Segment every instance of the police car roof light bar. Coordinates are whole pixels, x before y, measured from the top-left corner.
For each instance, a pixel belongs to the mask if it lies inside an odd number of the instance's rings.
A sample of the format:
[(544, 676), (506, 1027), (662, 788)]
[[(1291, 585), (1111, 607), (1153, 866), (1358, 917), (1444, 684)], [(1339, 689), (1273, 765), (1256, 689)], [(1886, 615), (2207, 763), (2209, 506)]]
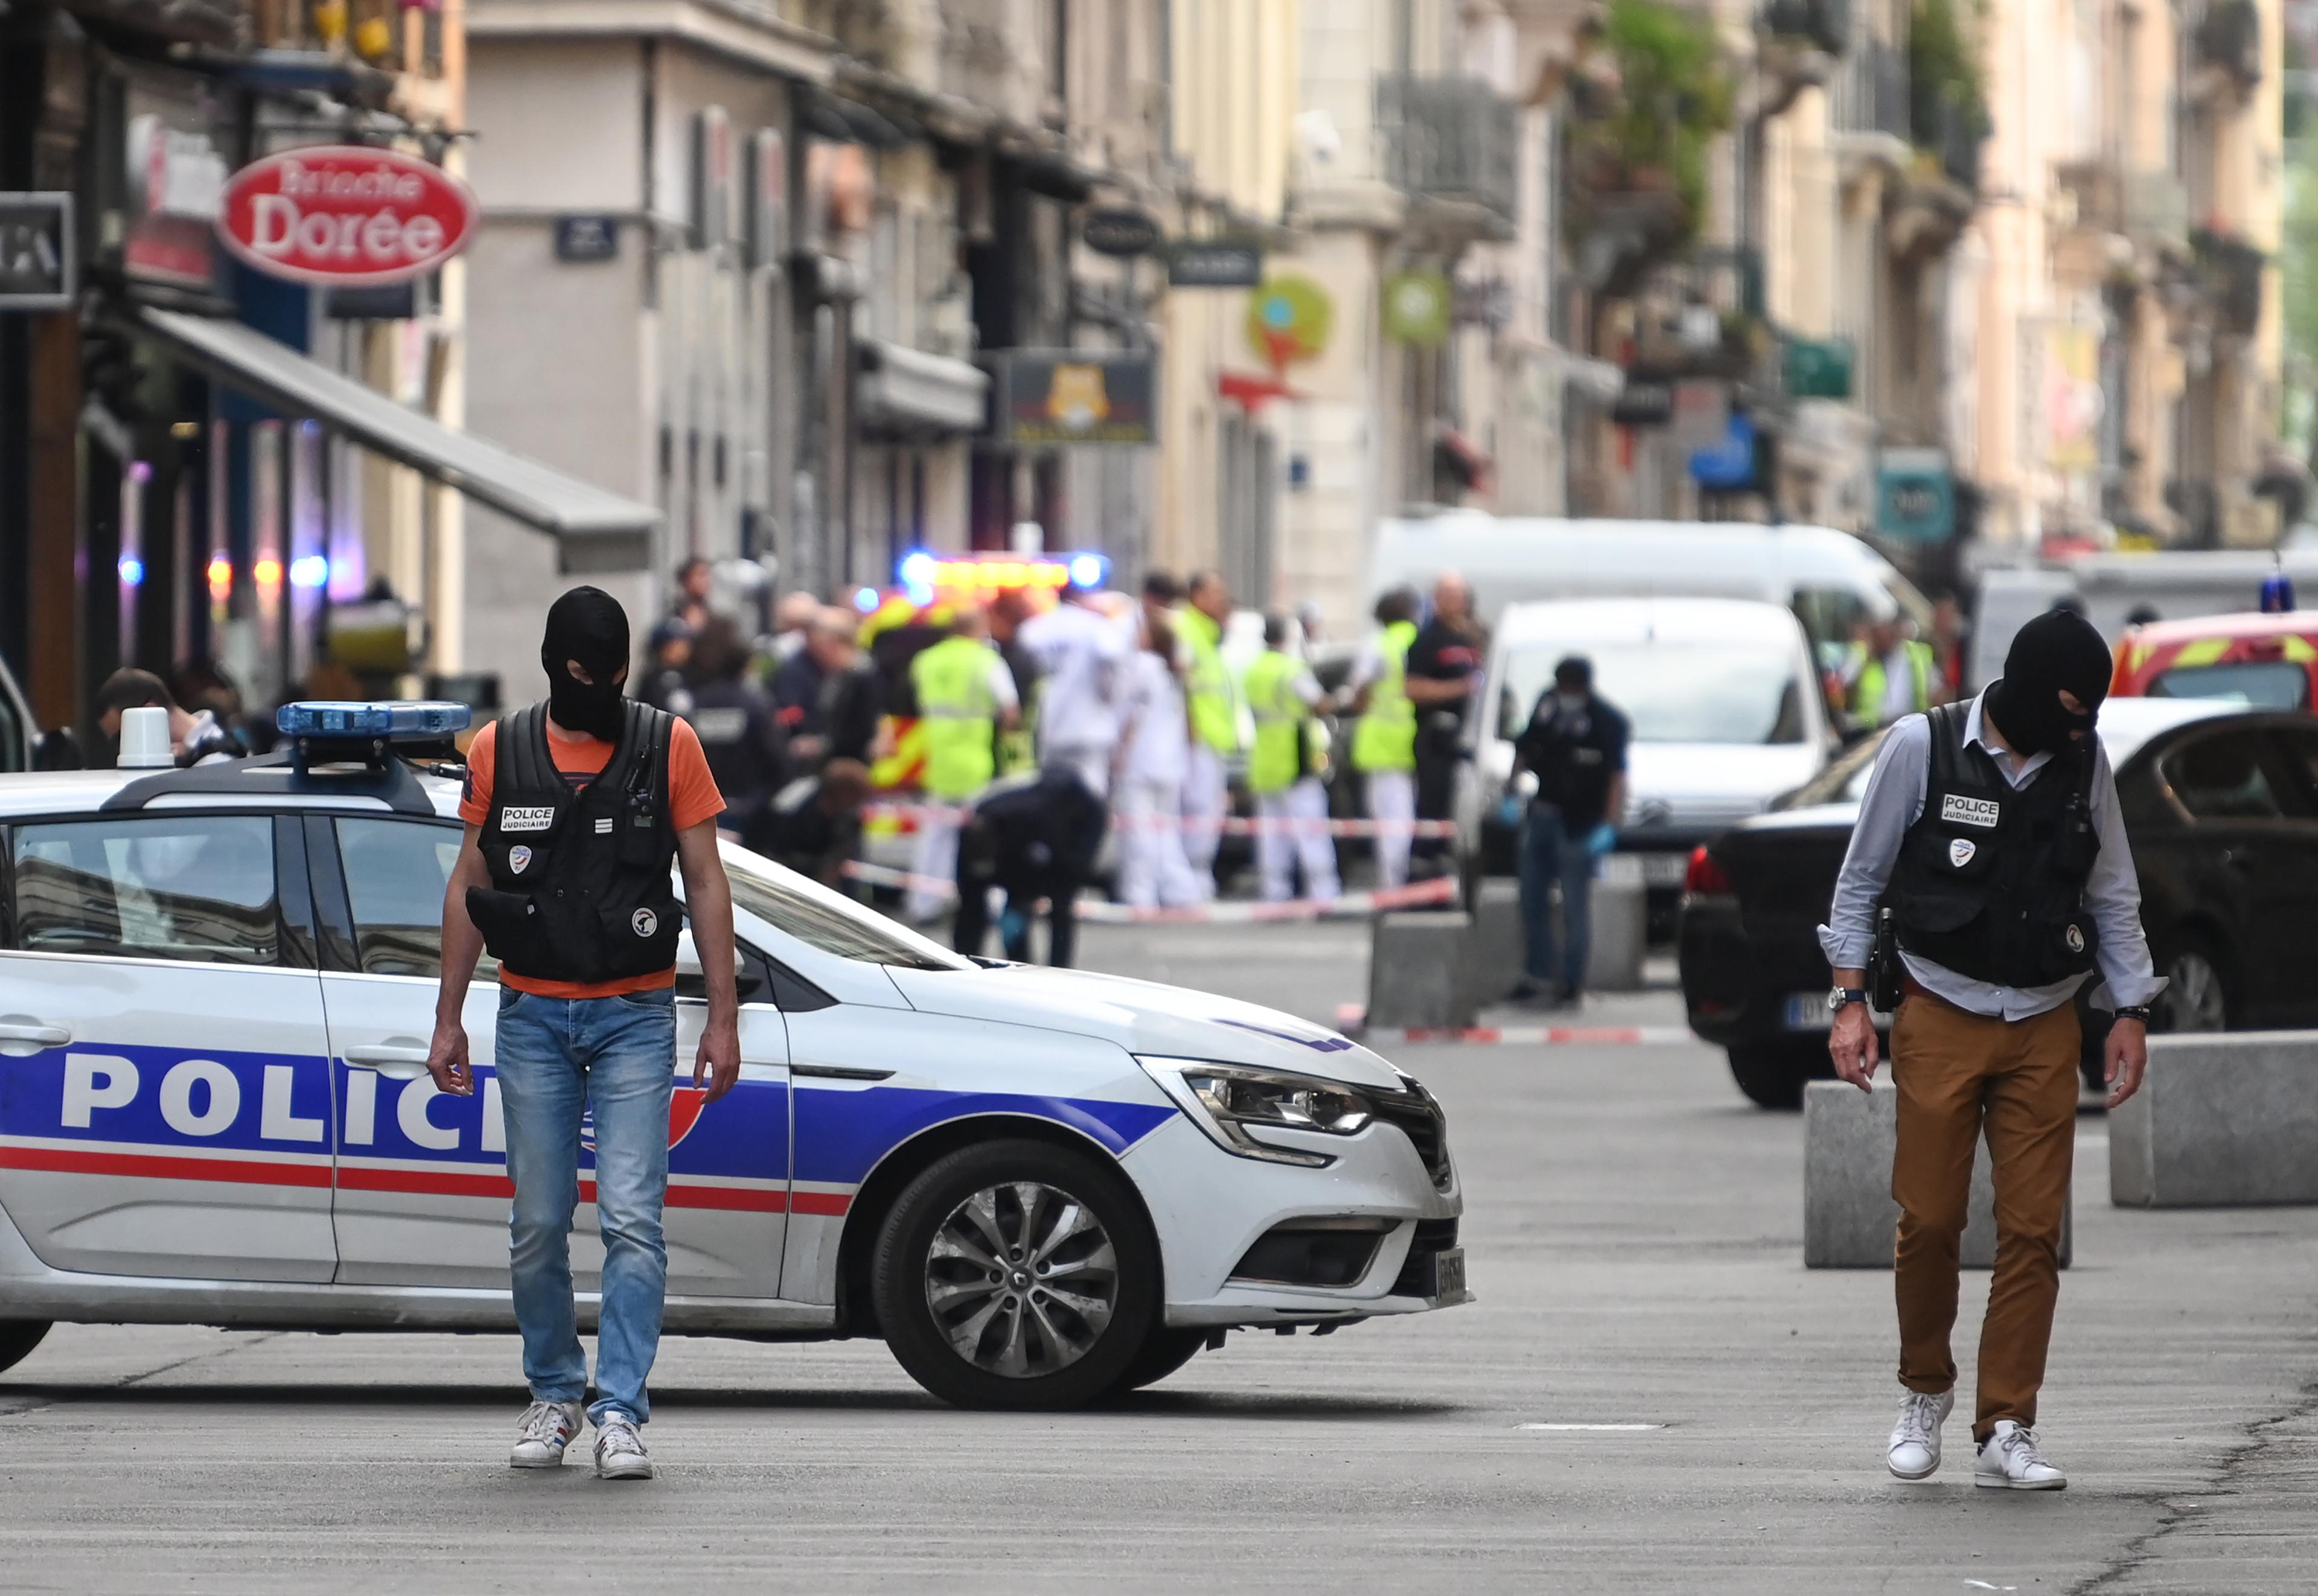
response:
[(399, 759), (456, 756), (455, 735), (469, 725), (472, 711), (464, 704), (439, 701), (296, 701), (281, 705), (276, 713), (276, 729), (291, 740), (293, 760), (302, 770), (319, 765), (353, 762), (381, 768)]

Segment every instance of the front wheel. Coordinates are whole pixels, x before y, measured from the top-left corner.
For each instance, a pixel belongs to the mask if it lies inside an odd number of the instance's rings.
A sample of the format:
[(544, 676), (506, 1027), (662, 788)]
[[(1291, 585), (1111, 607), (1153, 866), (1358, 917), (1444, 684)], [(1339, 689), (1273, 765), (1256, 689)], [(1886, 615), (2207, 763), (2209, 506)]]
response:
[(2219, 953), (2203, 938), (2192, 937), (2172, 950), (2163, 967), (2168, 984), (2154, 1008), (2152, 1029), (2173, 1034), (2221, 1032), (2229, 1028), (2232, 1007), (2225, 965)]
[(873, 1262), (872, 1288), (881, 1326), (897, 1361), (930, 1393), (956, 1406), (1044, 1412), (1079, 1407), (1116, 1387), (1159, 1328), (1158, 1255), (1146, 1219), (1124, 1178), (1090, 1155), (1040, 1142), (1011, 1139), (962, 1150), (938, 1161), (908, 1185), (886, 1220)]
[(1155, 1385), (1181, 1369), (1203, 1348), (1211, 1331), (1201, 1329), (1161, 1328), (1155, 1328), (1144, 1345), (1110, 1389), (1117, 1395)]
[(1809, 1041), (1736, 1045), (1727, 1049), (1731, 1072), (1742, 1093), (1756, 1105), (1769, 1109), (1789, 1110), (1801, 1108), (1805, 1084), (1813, 1078), (1831, 1076), (1833, 1066), (1823, 1042), (1814, 1047)]
[(0, 1321), (0, 1371), (4, 1371), (20, 1362), (40, 1344), (51, 1327), (49, 1322), (33, 1321)]

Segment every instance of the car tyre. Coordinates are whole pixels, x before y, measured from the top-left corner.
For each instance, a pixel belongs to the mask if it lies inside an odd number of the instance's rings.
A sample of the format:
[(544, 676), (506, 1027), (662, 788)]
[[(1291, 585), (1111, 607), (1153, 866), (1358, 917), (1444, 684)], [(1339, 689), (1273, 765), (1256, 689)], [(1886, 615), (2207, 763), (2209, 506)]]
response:
[(1202, 1329), (1177, 1329), (1162, 1326), (1155, 1329), (1110, 1390), (1119, 1395), (1159, 1383), (1181, 1369), (1203, 1348), (1210, 1332)]
[(2233, 976), (2226, 959), (2211, 937), (2190, 932), (2170, 948), (2161, 970), (2169, 982), (2155, 1006), (2153, 1030), (2170, 1034), (2227, 1031), (2235, 1010)]
[(938, 1160), (908, 1184), (887, 1216), (872, 1261), (871, 1287), (881, 1328), (896, 1360), (929, 1393), (960, 1408), (1050, 1412), (1082, 1407), (1116, 1387), (1161, 1327), (1158, 1245), (1133, 1189), (1117, 1170), (1096, 1157), (1039, 1141), (1004, 1140), (964, 1149)]
[(0, 1371), (4, 1371), (20, 1362), (38, 1346), (52, 1327), (49, 1321), (0, 1321)]
[(1742, 1093), (1759, 1107), (1790, 1111), (1801, 1107), (1805, 1084), (1813, 1078), (1832, 1075), (1832, 1064), (1823, 1047), (1810, 1050), (1805, 1044), (1754, 1044), (1731, 1046), (1727, 1050), (1732, 1074)]

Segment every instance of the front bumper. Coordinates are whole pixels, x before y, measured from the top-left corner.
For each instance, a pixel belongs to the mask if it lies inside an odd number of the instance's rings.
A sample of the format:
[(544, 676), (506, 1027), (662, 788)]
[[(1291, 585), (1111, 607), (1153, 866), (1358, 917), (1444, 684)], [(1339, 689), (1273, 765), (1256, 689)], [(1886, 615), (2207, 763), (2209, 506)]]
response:
[[(1150, 1208), (1161, 1249), (1165, 1283), (1165, 1323), (1175, 1327), (1287, 1325), (1424, 1312), (1471, 1300), (1469, 1290), (1425, 1296), (1433, 1279), (1429, 1257), (1454, 1242), (1453, 1224), (1462, 1214), (1461, 1190), (1452, 1163), (1440, 1189), (1406, 1132), (1381, 1121), (1350, 1137), (1310, 1137), (1295, 1143), (1334, 1153), (1336, 1161), (1325, 1169), (1295, 1168), (1232, 1155), (1179, 1114), (1137, 1144), (1120, 1161)], [(1232, 1271), (1258, 1240), (1281, 1224), (1303, 1219), (1378, 1220), (1391, 1223), (1361, 1278), (1342, 1287), (1305, 1287), (1234, 1279)]]

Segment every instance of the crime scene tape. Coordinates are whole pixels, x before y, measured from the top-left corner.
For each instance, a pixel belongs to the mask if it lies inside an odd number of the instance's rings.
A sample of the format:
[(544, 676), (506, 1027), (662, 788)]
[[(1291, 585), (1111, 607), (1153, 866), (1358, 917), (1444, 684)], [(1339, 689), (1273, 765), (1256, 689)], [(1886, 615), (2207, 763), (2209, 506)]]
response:
[[(1276, 901), (1217, 901), (1178, 907), (1137, 907), (1084, 896), (1078, 902), (1076, 917), (1081, 923), (1105, 924), (1182, 923), (1187, 924), (1244, 924), (1341, 918), (1363, 918), (1381, 911), (1455, 901), (1458, 883), (1446, 877), (1392, 888), (1350, 893), (1328, 900), (1304, 899)], [(956, 900), (956, 883), (945, 878), (925, 876), (895, 867), (851, 860), (843, 868), (849, 879), (917, 892), (945, 901)]]
[[(1113, 813), (1110, 823), (1114, 830), (1148, 829), (1214, 830), (1226, 836), (1253, 836), (1271, 833), (1367, 838), (1392, 832), (1417, 838), (1454, 838), (1458, 827), (1454, 820), (1381, 821), (1371, 819), (1354, 819), (1228, 816), (1208, 820), (1179, 815), (1135, 816)], [(925, 803), (875, 802), (861, 807), (864, 821), (892, 820), (912, 822), (921, 818), (962, 822), (972, 811), (967, 806)]]

